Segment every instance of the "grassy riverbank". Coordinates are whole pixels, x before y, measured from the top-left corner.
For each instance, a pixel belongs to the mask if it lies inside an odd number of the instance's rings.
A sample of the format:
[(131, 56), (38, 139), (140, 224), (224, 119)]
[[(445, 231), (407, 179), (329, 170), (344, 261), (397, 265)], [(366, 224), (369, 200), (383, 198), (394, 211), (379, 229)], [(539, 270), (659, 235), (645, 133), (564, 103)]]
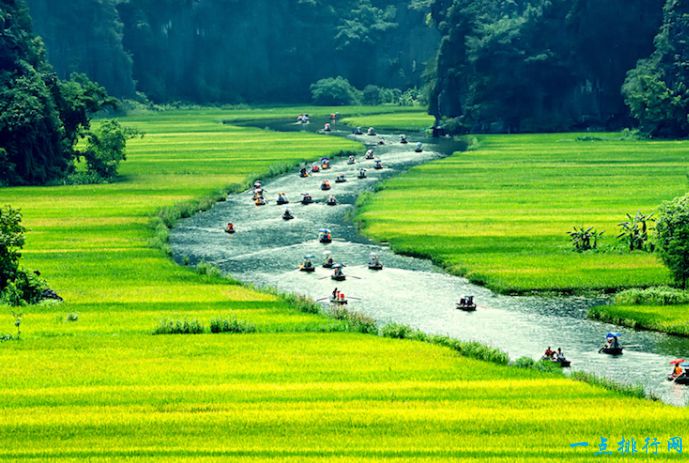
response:
[[(653, 254), (629, 253), (617, 239), (618, 225), (629, 213), (654, 211), (662, 201), (684, 194), (687, 188), (686, 168), (689, 158), (687, 142), (626, 140), (613, 133), (581, 137), (576, 134), (482, 136), (476, 149), (435, 162), (413, 168), (409, 173), (386, 182), (382, 191), (374, 195), (360, 208), (358, 217), (369, 237), (390, 242), (397, 251), (431, 257), (452, 272), (506, 293), (526, 293), (536, 291), (555, 291), (618, 290), (624, 288), (657, 285), (669, 282), (669, 274)], [(576, 225), (593, 226), (606, 232), (597, 251), (581, 253), (573, 252), (566, 232)]]
[[(146, 132), (146, 138), (132, 141), (120, 181), (109, 185), (0, 189), (1, 202), (22, 208), (29, 231), (25, 255), (26, 266), (40, 269), (66, 303), (25, 308), (22, 340), (0, 343), (0, 410), (0, 460), (41, 462), (190, 461), (380, 461), (532, 461), (591, 460), (594, 449), (570, 449), (568, 443), (585, 440), (593, 443), (603, 434), (617, 441), (623, 436), (667, 438), (682, 433), (688, 411), (629, 397), (565, 378), (462, 358), (448, 348), (405, 340), (395, 340), (344, 332), (343, 322), (296, 310), (280, 299), (175, 265), (154, 245), (156, 232), (149, 224), (159, 209), (209, 195), (222, 188), (238, 188), (276, 166), (359, 146), (339, 138), (304, 134), (286, 134), (219, 124), (221, 120), (292, 117), (306, 108), (284, 108), (270, 111), (195, 110), (132, 115), (125, 122)], [(241, 319), (256, 326), (256, 334), (151, 335), (161, 318), (200, 320), (207, 328), (210, 318), (220, 317)], [(12, 317), (0, 318), (0, 332), (12, 332)], [(78, 321), (68, 321), (67, 314), (78, 314)]]
[(434, 122), (434, 118), (428, 115), (425, 110), (401, 107), (405, 112), (394, 112), (385, 114), (353, 116), (344, 118), (342, 121), (353, 127), (361, 127), (365, 129), (372, 126), (376, 129), (394, 131), (394, 130), (403, 131), (421, 131), (432, 126)]

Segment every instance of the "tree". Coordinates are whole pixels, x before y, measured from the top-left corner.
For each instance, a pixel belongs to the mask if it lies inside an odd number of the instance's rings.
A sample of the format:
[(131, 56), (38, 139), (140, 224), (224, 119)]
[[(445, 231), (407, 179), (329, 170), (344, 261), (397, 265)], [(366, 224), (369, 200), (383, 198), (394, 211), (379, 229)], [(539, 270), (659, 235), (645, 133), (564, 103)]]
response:
[(144, 136), (135, 129), (124, 127), (116, 120), (110, 120), (102, 123), (97, 129), (90, 131), (87, 135), (87, 146), (84, 152), (80, 154), (85, 158), (89, 171), (95, 174), (102, 179), (109, 180), (116, 176), (120, 162), (126, 159), (126, 141), (138, 135)]
[(25, 241), (24, 237), (25, 229), (22, 225), (22, 216), (20, 211), (9, 206), (0, 207), (0, 302), (14, 306), (37, 303), (43, 298), (47, 285), (38, 272), (30, 272), (20, 267), (21, 250)]
[(672, 273), (677, 284), (686, 289), (689, 278), (689, 194), (665, 203), (661, 207), (659, 217), (656, 225), (657, 243), (658, 254), (662, 260)]
[(689, 136), (689, 4), (684, 0), (666, 0), (663, 23), (655, 41), (656, 49), (649, 58), (642, 60), (628, 74), (622, 90), (632, 115), (639, 121), (641, 130), (650, 136), (673, 137)]
[(4, 207), (0, 207), (0, 293), (4, 290), (10, 282), (16, 279), (19, 268), (19, 261), (25, 240), (24, 236), (25, 230), (21, 223), (22, 219), (20, 211), (9, 206)]
[(340, 76), (337, 77), (322, 79), (313, 84), (311, 87), (312, 98), (315, 103), (321, 105), (348, 105), (360, 103), (361, 97), (359, 91), (350, 84), (348, 80)]
[(75, 75), (71, 81), (65, 82), (59, 80), (46, 60), (42, 41), (32, 34), (30, 18), (23, 0), (3, 0), (0, 12), (0, 161), (0, 184), (42, 184), (65, 176), (73, 170), (74, 146), (82, 130), (88, 128), (90, 115), (107, 105), (112, 105), (114, 100), (108, 97), (104, 89), (82, 75)]

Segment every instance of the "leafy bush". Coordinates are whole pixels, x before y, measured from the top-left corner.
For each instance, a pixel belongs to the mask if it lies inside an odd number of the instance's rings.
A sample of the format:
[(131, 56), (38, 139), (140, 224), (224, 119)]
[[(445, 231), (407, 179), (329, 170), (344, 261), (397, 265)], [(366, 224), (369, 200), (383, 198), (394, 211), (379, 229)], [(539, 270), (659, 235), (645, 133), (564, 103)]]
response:
[(347, 324), (347, 331), (363, 333), (364, 334), (378, 334), (378, 327), (376, 321), (372, 318), (364, 314), (357, 312), (352, 312), (341, 306), (339, 306), (332, 309), (331, 314), (335, 319), (345, 321)]
[(615, 297), (615, 303), (619, 305), (670, 305), (689, 304), (689, 292), (669, 287), (654, 287), (645, 289), (631, 289), (620, 292)]
[(414, 337), (416, 330), (406, 325), (397, 323), (391, 323), (384, 326), (381, 331), (381, 335), (384, 337), (399, 339), (408, 339)]
[(66, 320), (69, 322), (76, 322), (79, 320), (79, 316), (78, 313), (69, 313), (68, 315), (67, 313)]
[(496, 348), (482, 344), (478, 342), (467, 342), (458, 340), (445, 336), (435, 336), (427, 336), (427, 342), (448, 347), (456, 351), (463, 356), (480, 360), (487, 361), (501, 365), (506, 365), (510, 362), (508, 354)]
[(172, 334), (200, 334), (204, 332), (204, 327), (198, 320), (171, 320), (167, 319), (161, 321), (158, 327), (153, 332), (154, 335)]
[(350, 84), (348, 80), (339, 76), (338, 77), (322, 79), (310, 86), (313, 102), (320, 105), (352, 105), (359, 104), (361, 100), (361, 94), (354, 86)]
[(87, 133), (87, 142), (85, 151), (78, 154), (84, 157), (87, 164), (88, 172), (96, 175), (106, 180), (110, 179), (116, 176), (120, 162), (126, 159), (125, 149), (127, 140), (139, 136), (143, 136), (140, 132), (132, 128), (124, 127), (116, 120), (110, 120), (102, 123), (100, 127)]
[(656, 222), (652, 214), (648, 215), (639, 211), (633, 216), (627, 213), (627, 220), (619, 224), (621, 231), (617, 238), (626, 242), (630, 251), (640, 250), (653, 252), (655, 248), (654, 244), (649, 240), (650, 223)]
[(373, 85), (367, 85), (364, 89), (362, 93), (362, 100), (364, 104), (369, 105), (379, 105), (382, 103), (381, 92), (381, 88), (377, 86)]
[(659, 218), (656, 227), (658, 254), (662, 260), (672, 273), (677, 284), (686, 289), (689, 278), (689, 194), (665, 203), (661, 206)]
[(598, 240), (604, 235), (604, 231), (599, 232), (593, 227), (584, 227), (583, 225), (579, 227), (574, 226), (572, 231), (567, 232), (570, 238), (575, 251), (580, 252), (597, 249), (598, 245)]
[(210, 325), (210, 329), (211, 333), (253, 333), (257, 331), (256, 326), (250, 323), (244, 321), (238, 320), (235, 318), (229, 320), (225, 319), (218, 319), (220, 318), (211, 320)]
[(197, 264), (196, 269), (197, 274), (211, 278), (221, 278), (223, 275), (221, 270), (216, 266), (212, 264), (208, 263), (204, 261), (202, 261)]

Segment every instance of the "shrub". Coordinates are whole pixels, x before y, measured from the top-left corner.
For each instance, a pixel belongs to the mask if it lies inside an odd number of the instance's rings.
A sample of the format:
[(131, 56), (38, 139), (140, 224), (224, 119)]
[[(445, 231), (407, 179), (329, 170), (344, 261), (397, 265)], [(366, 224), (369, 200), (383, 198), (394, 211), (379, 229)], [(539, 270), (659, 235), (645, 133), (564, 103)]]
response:
[(689, 194), (665, 203), (661, 206), (659, 218), (656, 227), (658, 253), (661, 259), (670, 270), (679, 286), (686, 289), (689, 278)]
[(506, 366), (509, 362), (509, 356), (504, 352), (496, 348), (472, 341), (468, 342), (462, 341), (445, 336), (436, 336), (428, 336), (427, 342), (448, 347), (456, 351), (460, 354), (467, 357), (490, 362)]
[(654, 251), (654, 244), (649, 241), (650, 223), (656, 222), (652, 214), (648, 215), (644, 214), (640, 210), (633, 216), (627, 213), (627, 220), (619, 224), (621, 231), (617, 238), (626, 242), (630, 251), (640, 250), (641, 251), (646, 250), (652, 252)]
[(135, 129), (124, 127), (116, 120), (110, 120), (102, 123), (100, 127), (91, 131), (87, 135), (87, 139), (86, 150), (79, 154), (85, 158), (88, 171), (106, 180), (110, 179), (116, 176), (120, 162), (126, 159), (125, 149), (127, 140), (140, 135), (143, 136), (140, 132)]
[(66, 320), (69, 322), (76, 322), (79, 320), (79, 316), (78, 313), (69, 313), (68, 315), (67, 313)]
[(359, 104), (361, 100), (360, 92), (356, 88), (350, 84), (348, 80), (340, 76), (337, 77), (322, 79), (310, 86), (313, 102), (320, 105), (352, 105)]
[(598, 240), (604, 235), (604, 231), (599, 232), (593, 227), (584, 227), (583, 225), (579, 227), (574, 226), (572, 231), (567, 232), (570, 238), (575, 251), (580, 252), (597, 249), (598, 245)]
[(204, 332), (204, 327), (198, 320), (171, 320), (167, 319), (161, 321), (158, 327), (153, 332), (154, 335), (172, 334), (200, 334)]
[(282, 294), (275, 291), (273, 293), (281, 297), (291, 306), (296, 308), (300, 311), (304, 313), (318, 314), (321, 313), (321, 307), (318, 303), (311, 299), (305, 296), (294, 294)]
[(202, 261), (197, 264), (196, 269), (197, 274), (211, 278), (221, 278), (223, 275), (221, 270), (216, 266), (212, 264), (208, 263), (204, 261)]
[(382, 103), (381, 92), (381, 88), (377, 86), (373, 85), (367, 85), (364, 89), (362, 93), (362, 100), (364, 104), (369, 105), (379, 105)]
[(337, 306), (331, 310), (331, 314), (335, 319), (345, 321), (347, 324), (347, 331), (363, 333), (364, 334), (378, 334), (378, 327), (376, 321), (372, 318), (364, 314), (357, 312), (352, 312), (341, 306)]
[(689, 304), (689, 292), (668, 287), (654, 287), (645, 289), (631, 289), (620, 292), (615, 297), (615, 303), (619, 305), (670, 305)]
[(414, 337), (416, 330), (406, 325), (397, 323), (391, 323), (384, 326), (381, 331), (382, 336), (385, 337), (399, 339), (408, 339)]
[(247, 322), (238, 320), (235, 318), (229, 320), (225, 319), (218, 319), (220, 318), (211, 320), (210, 325), (210, 329), (211, 333), (253, 333), (257, 331), (256, 326)]

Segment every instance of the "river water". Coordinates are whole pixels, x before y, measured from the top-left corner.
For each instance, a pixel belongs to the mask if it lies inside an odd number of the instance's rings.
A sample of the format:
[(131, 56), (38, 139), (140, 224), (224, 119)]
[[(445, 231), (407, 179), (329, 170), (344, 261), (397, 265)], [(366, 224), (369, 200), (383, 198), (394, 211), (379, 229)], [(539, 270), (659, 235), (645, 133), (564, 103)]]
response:
[[(179, 262), (189, 258), (192, 265), (202, 261), (213, 263), (238, 280), (317, 298), (326, 298), (336, 286), (350, 298), (349, 309), (362, 312), (382, 323), (399, 322), (430, 333), (446, 335), (463, 340), (476, 340), (504, 350), (514, 359), (524, 355), (537, 359), (547, 346), (560, 347), (572, 362), (571, 370), (584, 370), (622, 383), (643, 385), (647, 391), (674, 405), (688, 405), (689, 388), (666, 381), (670, 360), (689, 354), (689, 339), (657, 333), (638, 331), (585, 319), (588, 307), (607, 302), (603, 299), (579, 297), (504, 296), (470, 283), (466, 279), (450, 275), (426, 260), (396, 255), (386, 247), (373, 243), (358, 234), (350, 218), (356, 197), (384, 178), (401, 173), (411, 166), (445, 156), (454, 150), (453, 144), (424, 139), (424, 153), (414, 153), (414, 143), (421, 137), (410, 136), (410, 145), (400, 145), (398, 135), (384, 135), (385, 145), (377, 146), (378, 137), (348, 135), (345, 131), (334, 130), (329, 136), (346, 136), (371, 146), (385, 169), (373, 170), (373, 161), (364, 160), (365, 147), (358, 153), (356, 165), (348, 165), (345, 158), (335, 160), (329, 170), (301, 179), (296, 171), (263, 182), (268, 204), (259, 208), (253, 204), (251, 191), (230, 195), (211, 209), (179, 222), (170, 235), (174, 258)], [(346, 281), (334, 282), (329, 278), (331, 271), (318, 266), (317, 272), (308, 274), (296, 270), (304, 255), (313, 255), (318, 265), (329, 250), (337, 262), (345, 264)], [(614, 357), (597, 353), (607, 331), (620, 331), (623, 345), (629, 345), (622, 356)], [(475, 295), (477, 312), (467, 313), (454, 309), (460, 296)], [(276, 195), (285, 192), (295, 220), (283, 221), (281, 217), (285, 207), (275, 204)], [(366, 265), (370, 252), (378, 253), (385, 267), (382, 271), (370, 271)], [(285, 130), (314, 130), (315, 124), (308, 128), (280, 122), (269, 124), (269, 128)], [(318, 229), (331, 228), (334, 240), (330, 245), (318, 242)], [(309, 205), (300, 205), (301, 193), (311, 192), (316, 202)], [(234, 236), (223, 233), (226, 222), (234, 222), (237, 232)], [(331, 193), (338, 199), (338, 206), (326, 206), (325, 199)], [(330, 192), (320, 191), (323, 179), (329, 179), (333, 187)], [(367, 179), (356, 179), (360, 167), (367, 168)], [(347, 182), (335, 184), (337, 175), (346, 175)]]

